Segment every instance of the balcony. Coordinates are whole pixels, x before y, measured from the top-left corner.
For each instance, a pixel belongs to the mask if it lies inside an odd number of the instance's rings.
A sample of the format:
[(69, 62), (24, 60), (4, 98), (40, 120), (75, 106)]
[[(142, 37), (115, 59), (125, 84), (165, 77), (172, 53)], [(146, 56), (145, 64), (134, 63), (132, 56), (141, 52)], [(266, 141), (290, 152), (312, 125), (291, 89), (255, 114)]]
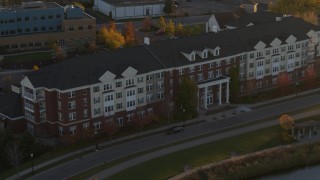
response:
[(34, 116), (30, 114), (26, 113), (25, 112), (25, 117), (27, 120), (34, 121)]
[(29, 99), (33, 101), (34, 100), (34, 96), (33, 93), (32, 93), (25, 91), (24, 93), (24, 97)]

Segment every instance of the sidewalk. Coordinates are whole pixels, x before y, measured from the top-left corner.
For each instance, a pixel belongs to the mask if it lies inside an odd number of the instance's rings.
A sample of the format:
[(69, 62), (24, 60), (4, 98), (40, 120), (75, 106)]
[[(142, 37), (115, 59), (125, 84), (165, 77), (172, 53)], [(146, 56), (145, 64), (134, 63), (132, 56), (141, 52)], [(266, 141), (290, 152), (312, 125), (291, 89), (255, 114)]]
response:
[[(217, 118), (214, 121), (216, 121), (233, 116), (238, 115), (233, 113), (235, 113), (235, 109), (239, 107), (245, 107), (249, 109), (254, 108), (265, 105), (270, 104), (288, 99), (294, 98), (296, 94), (292, 95), (291, 95), (268, 101), (249, 105), (242, 105), (244, 104), (236, 105), (231, 105), (235, 108), (229, 110), (205, 116), (201, 116), (197, 118), (185, 122), (186, 125), (189, 125), (194, 124), (200, 122), (204, 120), (209, 121), (213, 121), (213, 116)], [(34, 166), (34, 170), (36, 170), (44, 167), (67, 158), (89, 150), (95, 149), (95, 145), (89, 147), (78, 150), (74, 152), (72, 152), (48, 161)], [(139, 138), (139, 137), (148, 135), (158, 133), (165, 131), (169, 127), (165, 126), (160, 128), (148, 131), (146, 131), (141, 134), (139, 133), (128, 136), (122, 138), (116, 139), (112, 141), (113, 144), (128, 141), (132, 139)], [(314, 90), (301, 93), (298, 94), (298, 96), (302, 96), (308, 94), (320, 91), (320, 88)], [(24, 170), (20, 172), (20, 176), (26, 175), (27, 174), (31, 172), (31, 167), (29, 168)], [(99, 143), (100, 146), (105, 146), (110, 145), (109, 142)], [(172, 124), (169, 126), (181, 125), (181, 121), (180, 123)], [(7, 179), (15, 179), (15, 175), (12, 176)]]

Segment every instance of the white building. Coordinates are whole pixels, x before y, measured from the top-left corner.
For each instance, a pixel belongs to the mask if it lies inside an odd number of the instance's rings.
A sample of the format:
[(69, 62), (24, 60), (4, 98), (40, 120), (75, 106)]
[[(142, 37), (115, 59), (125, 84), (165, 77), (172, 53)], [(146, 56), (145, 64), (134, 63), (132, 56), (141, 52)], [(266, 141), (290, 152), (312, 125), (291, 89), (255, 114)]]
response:
[(123, 19), (138, 18), (142, 18), (148, 16), (160, 16), (164, 15), (163, 9), (165, 2), (164, 0), (134, 0), (136, 1), (130, 0), (94, 0), (94, 9), (108, 15), (111, 13), (113, 19)]

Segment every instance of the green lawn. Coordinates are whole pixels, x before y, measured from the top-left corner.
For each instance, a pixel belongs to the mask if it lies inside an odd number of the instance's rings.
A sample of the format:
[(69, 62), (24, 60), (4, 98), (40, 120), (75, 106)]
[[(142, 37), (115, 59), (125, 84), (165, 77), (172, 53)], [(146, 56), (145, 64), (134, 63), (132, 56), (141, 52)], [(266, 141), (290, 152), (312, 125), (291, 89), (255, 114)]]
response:
[(229, 157), (231, 152), (236, 152), (239, 154), (243, 154), (252, 152), (279, 145), (286, 144), (281, 139), (280, 134), (281, 130), (279, 126), (276, 126), (248, 133), (234, 137), (225, 139), (188, 149), (177, 152), (155, 159), (125, 170), (107, 179), (126, 179), (126, 177), (131, 177), (131, 179), (147, 180), (152, 179), (166, 179), (182, 172), (185, 165), (192, 167), (196, 167), (200, 166), (225, 159)]
[(6, 56), (5, 55), (4, 62), (9, 63), (26, 62), (30, 61), (45, 60), (50, 60), (52, 57), (52, 52), (37, 52), (35, 53), (23, 54), (11, 56)]

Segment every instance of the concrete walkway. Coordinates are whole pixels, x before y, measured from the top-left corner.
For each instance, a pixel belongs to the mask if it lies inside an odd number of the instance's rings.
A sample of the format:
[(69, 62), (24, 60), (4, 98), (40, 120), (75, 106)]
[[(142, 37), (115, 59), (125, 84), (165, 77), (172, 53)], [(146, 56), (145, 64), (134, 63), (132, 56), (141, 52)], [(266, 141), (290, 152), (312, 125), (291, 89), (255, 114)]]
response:
[[(184, 124), (189, 125), (194, 124), (203, 120), (210, 121), (215, 121), (234, 116), (238, 115), (233, 113), (235, 113), (235, 109), (239, 107), (244, 107), (250, 109), (265, 105), (283, 101), (289, 99), (295, 98), (295, 94), (291, 95), (275, 99), (268, 101), (247, 105), (249, 104), (239, 104), (231, 105), (233, 108), (229, 110), (213, 114), (206, 116), (202, 116), (188, 121)], [(36, 170), (57, 162), (72, 156), (74, 156), (78, 154), (95, 148), (95, 145), (85, 148), (66, 154), (50, 160), (34, 166), (34, 170)], [(124, 142), (141, 137), (142, 134), (142, 136), (146, 136), (151, 134), (158, 133), (165, 131), (169, 127), (165, 126), (160, 128), (148, 131), (146, 131), (141, 134), (139, 133), (128, 136), (122, 138), (116, 139), (112, 141), (113, 144), (118, 143)], [(298, 96), (304, 96), (311, 93), (320, 92), (320, 88), (318, 89), (317, 89), (301, 93), (300, 92)], [(31, 167), (29, 168), (24, 170), (20, 172), (21, 176), (25, 175), (31, 172)], [(105, 146), (109, 145), (109, 142), (99, 143), (100, 146)], [(177, 123), (175, 124), (171, 124), (171, 126), (180, 125), (181, 125), (181, 123)], [(15, 175), (8, 178), (9, 179), (15, 179), (16, 177)]]
[[(147, 161), (152, 159), (166, 155), (174, 152), (190, 148), (204, 144), (223, 139), (231, 137), (245, 133), (250, 132), (261, 129), (279, 124), (279, 122), (277, 119), (273, 120), (238, 129), (207, 137), (192, 141), (174, 146), (168, 147), (168, 148), (157, 151), (132, 159), (120, 164), (116, 165), (97, 174), (87, 179), (94, 179), (92, 178), (103, 179), (109, 177), (113, 175), (126, 169)], [(301, 119), (312, 116), (319, 115), (320, 111), (317, 110), (309, 112), (295, 115), (291, 116), (296, 120)]]

